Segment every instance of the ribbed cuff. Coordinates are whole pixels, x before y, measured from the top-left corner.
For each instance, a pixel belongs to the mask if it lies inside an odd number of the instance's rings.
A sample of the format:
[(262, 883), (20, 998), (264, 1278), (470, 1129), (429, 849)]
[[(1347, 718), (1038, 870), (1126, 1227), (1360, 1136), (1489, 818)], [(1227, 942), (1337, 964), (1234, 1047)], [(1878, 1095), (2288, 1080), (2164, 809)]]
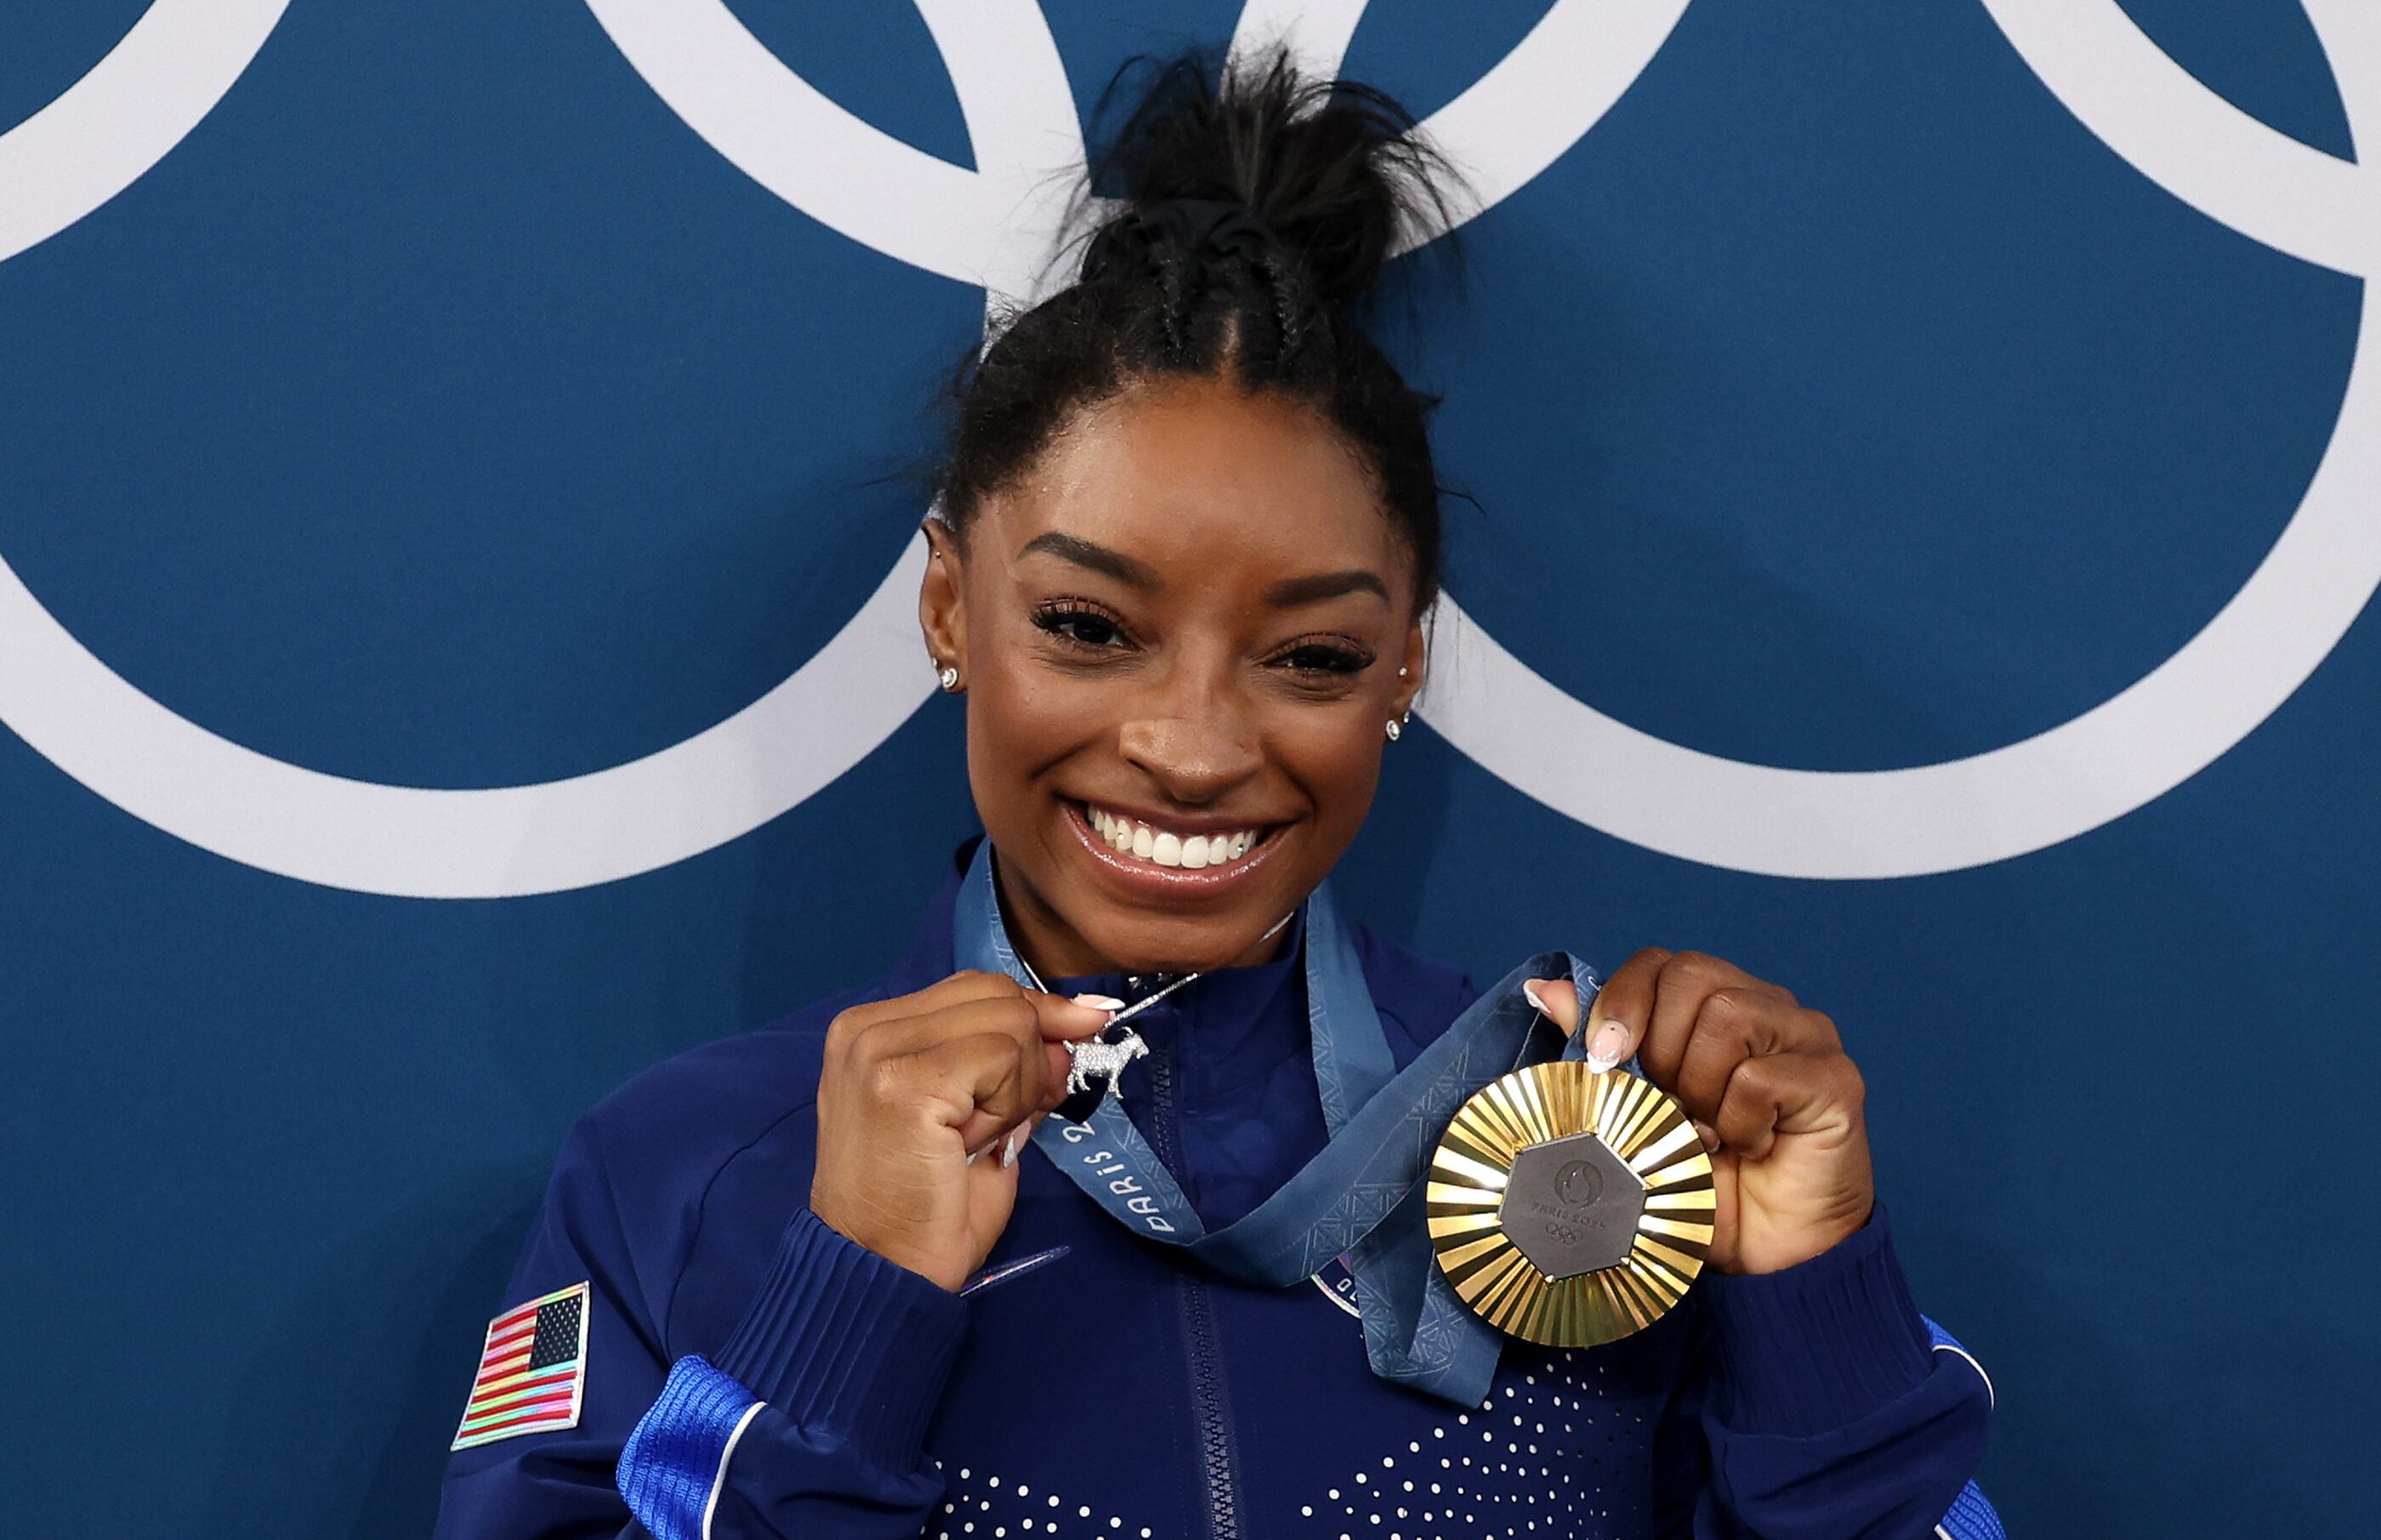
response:
[(784, 1231), (772, 1270), (733, 1334), (711, 1361), (800, 1427), (841, 1437), (885, 1469), (903, 1472), (913, 1466), (969, 1323), (965, 1302), (922, 1277), (862, 1248), (803, 1210)]
[(1930, 1371), (1929, 1338), (1894, 1253), (1885, 1210), (1878, 1204), (1862, 1228), (1817, 1257), (1774, 1274), (1744, 1276), (1704, 1275), (1706, 1305), (1719, 1348), (1719, 1408), (1726, 1425), (1741, 1434), (1802, 1436), (1847, 1425), (1912, 1389)]
[(660, 1396), (633, 1430), (617, 1463), (616, 1485), (627, 1505), (654, 1540), (702, 1540), (704, 1522), (736, 1440), (760, 1403), (746, 1387), (697, 1355), (678, 1361)]

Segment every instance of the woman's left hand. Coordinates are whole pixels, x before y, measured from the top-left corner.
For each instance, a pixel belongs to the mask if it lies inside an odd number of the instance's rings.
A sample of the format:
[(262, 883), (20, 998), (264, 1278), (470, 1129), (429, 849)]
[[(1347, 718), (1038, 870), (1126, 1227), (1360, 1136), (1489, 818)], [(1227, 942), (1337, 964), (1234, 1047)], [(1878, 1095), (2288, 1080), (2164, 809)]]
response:
[(1717, 1207), (1711, 1263), (1727, 1273), (1771, 1273), (1816, 1256), (1862, 1228), (1871, 1212), (1874, 1186), (1863, 1111), (1864, 1085), (1828, 1016), (1801, 1007), (1790, 993), (1706, 954), (1648, 948), (1634, 955), (1605, 984), (1581, 1025), (1577, 993), (1569, 981), (1532, 981), (1529, 989), (1565, 1033), (1586, 1032), (1590, 1062), (1603, 1069), (1637, 1054), (1648, 1078), (1678, 1100), (1712, 1152)]

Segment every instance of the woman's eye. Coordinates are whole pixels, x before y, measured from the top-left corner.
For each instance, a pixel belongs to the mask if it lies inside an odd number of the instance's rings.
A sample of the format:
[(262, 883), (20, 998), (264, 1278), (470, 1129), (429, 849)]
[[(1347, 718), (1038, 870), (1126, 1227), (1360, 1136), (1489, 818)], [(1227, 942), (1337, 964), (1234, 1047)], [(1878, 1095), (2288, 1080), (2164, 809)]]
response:
[(1122, 639), (1121, 629), (1113, 619), (1097, 612), (1081, 609), (1054, 609), (1038, 612), (1034, 617), (1035, 624), (1045, 631), (1065, 641), (1082, 647), (1105, 649), (1113, 646)]
[(1370, 655), (1347, 648), (1319, 643), (1301, 644), (1280, 656), (1279, 662), (1300, 674), (1349, 675), (1360, 671), (1372, 662)]

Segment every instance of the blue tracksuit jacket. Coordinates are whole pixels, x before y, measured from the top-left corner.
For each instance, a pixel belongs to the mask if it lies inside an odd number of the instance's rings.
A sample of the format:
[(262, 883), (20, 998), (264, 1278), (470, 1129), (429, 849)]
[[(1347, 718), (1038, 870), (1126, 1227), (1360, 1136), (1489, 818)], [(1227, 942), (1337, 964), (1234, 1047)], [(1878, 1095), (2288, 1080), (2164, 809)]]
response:
[[(1812, 1540), (2000, 1534), (1969, 1480), (1984, 1444), (1990, 1390), (1980, 1370), (1911, 1306), (1883, 1215), (1823, 1257), (1766, 1277), (1704, 1277), (1673, 1314), (1631, 1338), (1581, 1352), (1508, 1344), (1484, 1404), (1462, 1411), (1374, 1375), (1342, 1275), (1284, 1290), (1246, 1288), (1124, 1230), (1028, 1145), (1014, 1218), (979, 1277), (956, 1296), (858, 1247), (809, 1216), (816, 1086), (825, 1028), (845, 1006), (921, 989), (952, 972), (952, 883), (931, 904), (908, 955), (882, 979), (768, 1027), (688, 1053), (642, 1075), (583, 1118), (565, 1146), (505, 1304), (588, 1284), (577, 1425), (466, 1447), (451, 1459), (437, 1534), (444, 1540), (543, 1540), (652, 1534), (659, 1540), (947, 1536), (954, 1540), (1391, 1540), (1676, 1535)], [(1307, 1040), (1303, 980), (1294, 944), (1281, 962), (1211, 974), (1135, 1019), (1153, 1055), (1127, 1082), (1127, 1106), (1211, 1228), (1247, 1214), (1322, 1145), (1325, 1135)], [(1450, 1022), (1474, 993), (1458, 974), (1359, 931), (1364, 973), (1400, 1067)], [(1052, 983), (1130, 997), (1146, 985), (1109, 977)]]

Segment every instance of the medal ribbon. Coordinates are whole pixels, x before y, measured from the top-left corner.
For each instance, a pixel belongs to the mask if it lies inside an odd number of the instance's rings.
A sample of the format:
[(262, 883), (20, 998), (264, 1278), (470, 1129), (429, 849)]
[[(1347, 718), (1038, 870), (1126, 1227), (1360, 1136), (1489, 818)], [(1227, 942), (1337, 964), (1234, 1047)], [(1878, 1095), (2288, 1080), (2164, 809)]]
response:
[[(1313, 1057), (1329, 1138), (1325, 1147), (1253, 1211), (1221, 1230), (1208, 1230), (1114, 1094), (1105, 1097), (1086, 1124), (1045, 1118), (1033, 1143), (1119, 1223), (1241, 1281), (1264, 1287), (1291, 1287), (1344, 1254), (1356, 1278), (1368, 1359), (1376, 1375), (1471, 1408), (1488, 1394), (1503, 1338), (1460, 1302), (1435, 1263), (1425, 1224), (1426, 1169), (1436, 1143), (1460, 1103), (1492, 1080), (1545, 1056), (1541, 1015), (1519, 991), (1524, 979), (1569, 977), (1587, 1001), (1599, 986), (1593, 972), (1566, 952), (1540, 953), (1506, 976), (1398, 1072), (1354, 950), (1325, 882), (1306, 900), (1305, 968)], [(1033, 988), (1032, 976), (1013, 948), (999, 911), (988, 840), (980, 845), (954, 908), (957, 965), (1005, 973)], [(1584, 1055), (1577, 1037), (1562, 1045), (1562, 1057)]]

